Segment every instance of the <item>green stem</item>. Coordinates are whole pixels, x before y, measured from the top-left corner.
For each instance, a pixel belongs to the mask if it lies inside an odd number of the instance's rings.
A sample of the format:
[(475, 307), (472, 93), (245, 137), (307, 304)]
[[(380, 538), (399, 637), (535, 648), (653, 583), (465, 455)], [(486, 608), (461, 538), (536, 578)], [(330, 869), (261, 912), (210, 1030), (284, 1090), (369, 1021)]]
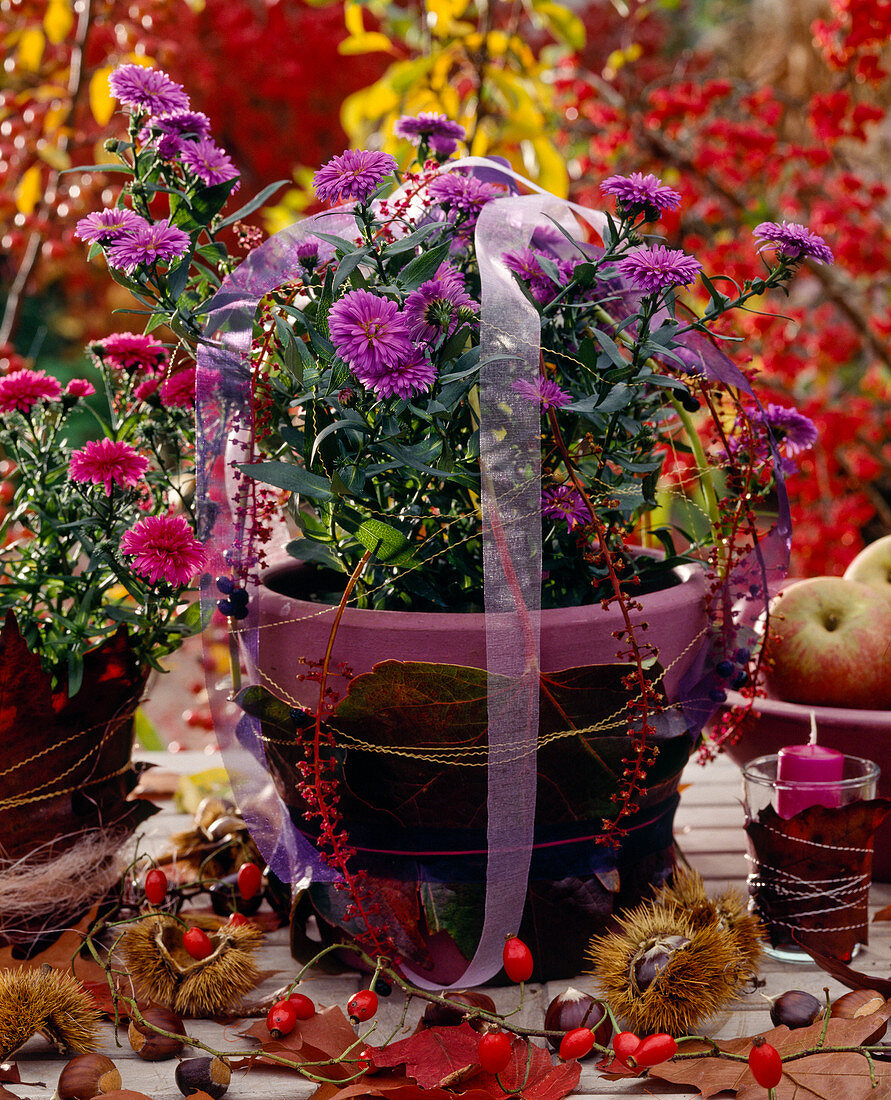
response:
[(712, 472), (699, 435), (691, 415), (672, 394), (670, 401), (687, 434), (688, 440), (696, 462), (698, 475), (705, 500), (706, 510), (713, 532), (716, 545), (719, 544), (720, 534), (719, 526), (720, 518), (717, 495), (712, 477)]

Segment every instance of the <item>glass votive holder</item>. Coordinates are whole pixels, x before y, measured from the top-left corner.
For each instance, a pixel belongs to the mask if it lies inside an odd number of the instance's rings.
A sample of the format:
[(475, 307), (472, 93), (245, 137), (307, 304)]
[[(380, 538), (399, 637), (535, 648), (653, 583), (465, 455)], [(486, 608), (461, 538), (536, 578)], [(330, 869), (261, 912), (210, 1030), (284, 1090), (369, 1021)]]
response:
[(813, 962), (805, 947), (847, 962), (868, 939), (868, 903), (872, 874), (873, 841), (876, 828), (891, 808), (891, 800), (875, 798), (879, 767), (870, 760), (844, 755), (840, 777), (824, 782), (796, 782), (777, 779), (778, 754), (772, 754), (752, 760), (743, 768), (745, 825), (750, 872), (748, 878), (750, 906), (760, 917), (766, 929), (768, 955), (790, 962)]

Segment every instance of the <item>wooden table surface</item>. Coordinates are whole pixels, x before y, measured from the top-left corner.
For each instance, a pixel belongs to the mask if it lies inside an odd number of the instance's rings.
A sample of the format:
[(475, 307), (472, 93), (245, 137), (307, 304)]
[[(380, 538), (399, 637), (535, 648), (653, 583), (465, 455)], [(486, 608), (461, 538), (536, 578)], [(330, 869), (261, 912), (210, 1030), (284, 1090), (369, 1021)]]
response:
[[(745, 889), (746, 868), (739, 770), (724, 758), (705, 767), (689, 765), (676, 822), (676, 838), (683, 855), (704, 878), (710, 891), (732, 884)], [(729, 1010), (702, 1030), (719, 1039), (753, 1034), (770, 1027), (766, 997), (794, 988), (807, 990), (822, 999), (824, 986), (836, 997), (845, 989), (813, 965), (785, 964), (767, 960), (762, 967), (763, 989), (744, 996)], [(180, 1100), (173, 1080), (174, 1062), (145, 1063), (133, 1053), (124, 1034), (118, 1047), (110, 1024), (106, 1025), (101, 1050), (116, 1061), (126, 1089), (137, 1090), (156, 1100)], [(277, 1100), (310, 1096), (315, 1086), (299, 1077), (255, 1068), (248, 1073), (234, 1073), (226, 1100)], [(32, 1039), (16, 1056), (22, 1078), (29, 1082), (42, 1082), (46, 1087), (18, 1084), (9, 1087), (17, 1096), (47, 1100), (66, 1059), (54, 1053), (40, 1037)], [(694, 1097), (698, 1090), (640, 1079), (611, 1082), (602, 1078), (591, 1063), (584, 1063), (576, 1097)], [(272, 992), (292, 979), (296, 969), (288, 949), (286, 928), (269, 934), (259, 962), (263, 969), (279, 971), (262, 985), (257, 993)], [(582, 976), (572, 982), (562, 981), (528, 987), (520, 1021), (530, 1027), (542, 1027), (544, 1009), (551, 999), (569, 985), (596, 993), (592, 980)], [(869, 946), (858, 955), (855, 967), (873, 975), (891, 976), (891, 922), (881, 922), (872, 926)], [(318, 1004), (344, 1004), (359, 984), (357, 977), (313, 974), (306, 989)], [(208, 1021), (186, 1021), (190, 1034), (218, 1049), (243, 1049), (250, 1044), (236, 1035), (236, 1026), (224, 1026)], [(144, 754), (154, 762), (185, 772), (204, 770), (220, 760), (200, 753)], [(146, 833), (154, 844), (187, 825), (190, 818), (176, 814), (171, 803), (146, 825)], [(396, 995), (382, 1002), (373, 1043), (390, 1034), (398, 1022), (401, 1009)], [(489, 989), (500, 1011), (511, 1008), (518, 1002), (516, 986)], [(876, 908), (891, 901), (891, 885), (873, 884), (871, 904)], [(419, 1007), (407, 1020), (412, 1026), (420, 1013)]]

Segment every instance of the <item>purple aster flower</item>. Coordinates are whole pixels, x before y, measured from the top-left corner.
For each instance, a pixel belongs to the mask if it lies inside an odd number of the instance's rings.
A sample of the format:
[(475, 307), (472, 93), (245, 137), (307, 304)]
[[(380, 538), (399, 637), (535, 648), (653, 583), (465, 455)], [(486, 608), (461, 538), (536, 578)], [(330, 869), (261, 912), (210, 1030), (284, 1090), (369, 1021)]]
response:
[(450, 119), (444, 114), (432, 112), (422, 112), (415, 116), (402, 116), (395, 125), (394, 132), (397, 136), (404, 137), (410, 140), (416, 145), (423, 141), (430, 145), (434, 152), (443, 157), (448, 157), (456, 150), (457, 142), (466, 139), (466, 132), (462, 125)]
[(183, 138), (176, 134), (164, 134), (159, 136), (155, 145), (159, 159), (166, 161), (171, 161), (177, 159), (182, 152), (186, 143)]
[(771, 403), (762, 411), (756, 412), (753, 417), (768, 427), (781, 444), (784, 451), (790, 456), (795, 456), (813, 447), (817, 441), (818, 433), (816, 426), (812, 420), (792, 407), (786, 407)]
[(120, 545), (122, 553), (134, 557), (133, 570), (146, 577), (153, 583), (166, 582), (175, 586), (184, 586), (205, 563), (206, 556), (202, 543), (197, 540), (186, 519), (179, 515), (149, 516), (141, 520), (130, 530), (123, 534)]
[(552, 380), (538, 375), (534, 382), (524, 379), (519, 379), (513, 382), (511, 388), (526, 400), (540, 403), (543, 412), (551, 408), (561, 408), (571, 403), (571, 395), (562, 390), (558, 384)]
[(367, 150), (347, 150), (342, 154), (334, 157), (318, 170), (313, 177), (313, 186), (319, 199), (330, 204), (352, 198), (362, 203), (374, 192), (386, 176), (396, 169), (397, 163), (394, 157), (383, 152)]
[(504, 188), (478, 179), (474, 176), (448, 172), (438, 176), (428, 184), (428, 194), (449, 214), (454, 214), (453, 221), (462, 216), (466, 223), (465, 228), (472, 229), (475, 224), (484, 205), (506, 192)]
[(310, 271), (331, 259), (335, 253), (332, 245), (313, 235), (308, 235), (294, 246), (293, 255), (302, 267)]
[(188, 235), (181, 230), (169, 225), (167, 218), (123, 235), (108, 249), (107, 258), (110, 266), (121, 269), (128, 274), (140, 266), (158, 262), (168, 263), (186, 254), (190, 243)]
[(526, 283), (533, 298), (540, 304), (545, 304), (555, 296), (557, 289), (554, 283), (541, 267), (538, 256), (532, 249), (527, 248), (519, 250), (502, 253), (502, 260), (509, 269), (519, 276), (522, 281)]
[(587, 524), (591, 518), (591, 513), (582, 496), (573, 486), (568, 484), (544, 488), (542, 492), (541, 503), (543, 516), (557, 520), (562, 519), (567, 523), (568, 530), (572, 531), (575, 527)]
[(121, 234), (146, 227), (149, 223), (143, 218), (127, 208), (106, 208), (99, 212), (92, 213), (77, 221), (75, 231), (75, 236), (88, 243), (108, 244), (114, 242)]
[(648, 221), (654, 221), (664, 212), (678, 207), (682, 197), (680, 193), (662, 184), (661, 180), (652, 174), (644, 175), (636, 172), (627, 177), (616, 175), (608, 178), (602, 182), (601, 189), (604, 193), (615, 196), (620, 213), (635, 214), (639, 213), (644, 215)]
[(111, 95), (134, 114), (146, 112), (156, 115), (162, 115), (189, 109), (190, 101), (182, 86), (172, 81), (164, 72), (134, 64), (124, 64), (115, 69), (109, 76), (109, 87)]
[(148, 125), (160, 133), (193, 138), (202, 138), (210, 135), (210, 120), (204, 113), (189, 110), (175, 112), (158, 118), (151, 119)]
[(618, 272), (638, 290), (646, 294), (653, 294), (676, 285), (693, 283), (703, 266), (694, 258), (689, 256), (681, 250), (673, 250), (660, 245), (649, 248), (643, 248), (633, 252), (618, 263)]
[(753, 230), (755, 237), (764, 242), (758, 250), (760, 252), (773, 246), (779, 256), (788, 260), (794, 261), (810, 258), (821, 264), (825, 262), (831, 264), (834, 260), (834, 255), (822, 237), (811, 232), (806, 226), (795, 223), (788, 223), (784, 219), (783, 223), (763, 222)]
[(373, 390), (380, 398), (398, 397), (404, 399), (408, 399), (430, 389), (436, 377), (436, 368), (428, 358), (418, 349), (412, 348), (404, 359), (389, 366), (380, 366), (377, 370), (370, 371), (354, 368), (354, 373), (362, 385)]
[(461, 322), (460, 310), (477, 310), (478, 306), (466, 292), (462, 275), (448, 263), (443, 263), (432, 280), (428, 280), (407, 296), (404, 307), (404, 315), (408, 322), (412, 338), (419, 342), (431, 342), (443, 333), (452, 334)]
[(375, 378), (382, 372), (407, 360), (414, 349), (407, 321), (395, 302), (362, 289), (350, 292), (332, 306), (328, 317), (329, 333), (338, 355), (350, 365), (357, 377)]
[(221, 183), (240, 176), (227, 153), (216, 145), (211, 139), (203, 137), (195, 141), (183, 142), (181, 154), (182, 163), (209, 186)]

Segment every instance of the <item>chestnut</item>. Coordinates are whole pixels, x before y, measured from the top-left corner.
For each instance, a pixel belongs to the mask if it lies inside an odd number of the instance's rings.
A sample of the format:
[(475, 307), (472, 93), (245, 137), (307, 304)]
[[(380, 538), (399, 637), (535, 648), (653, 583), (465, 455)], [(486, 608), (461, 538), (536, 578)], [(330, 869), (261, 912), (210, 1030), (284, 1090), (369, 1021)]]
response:
[(488, 1022), (478, 1017), (468, 1019), (468, 1011), (476, 1009), (495, 1014), (496, 1010), (495, 1002), (486, 994), (472, 990), (456, 990), (443, 994), (444, 998), (457, 1006), (453, 1008), (436, 1002), (428, 1002), (422, 1018), (422, 1024), (427, 1027), (438, 1026), (458, 1026), (466, 1019), (475, 1030), (482, 1031), (489, 1026)]
[[(548, 1042), (554, 1050), (559, 1050), (562, 1037), (565, 1033), (581, 1027), (589, 1028), (593, 1034), (595, 1043), (601, 1046), (607, 1046), (612, 1037), (613, 1027), (603, 1002), (585, 992), (569, 987), (550, 1002), (545, 1014), (544, 1027), (546, 1031), (561, 1032), (560, 1036), (548, 1036)], [(591, 1057), (597, 1054), (596, 1049), (584, 1057)]]
[(676, 952), (685, 949), (691, 942), (689, 938), (679, 934), (654, 937), (641, 945), (630, 964), (630, 976), (633, 989), (638, 993), (643, 993), (657, 980)]
[(178, 1064), (175, 1071), (175, 1084), (184, 1097), (197, 1092), (204, 1092), (214, 1100), (219, 1100), (227, 1091), (231, 1078), (231, 1072), (228, 1064), (221, 1057), (205, 1057), (186, 1058)]
[(825, 1007), (823, 1003), (810, 993), (800, 990), (788, 990), (771, 1001), (770, 1016), (772, 1023), (776, 1026), (784, 1025), (791, 1029), (808, 1027), (822, 1017)]
[[(141, 1012), (141, 1021), (131, 1020), (128, 1029), (128, 1038), (133, 1049), (144, 1061), (160, 1061), (179, 1055), (187, 1038), (183, 1022), (175, 1013), (162, 1006), (150, 1005)], [(174, 1034), (161, 1034), (166, 1032)]]
[(87, 1053), (75, 1057), (66, 1063), (60, 1074), (55, 1094), (56, 1100), (88, 1100), (99, 1095), (120, 1089), (122, 1084), (121, 1076), (113, 1061), (104, 1055), (96, 1053)]

